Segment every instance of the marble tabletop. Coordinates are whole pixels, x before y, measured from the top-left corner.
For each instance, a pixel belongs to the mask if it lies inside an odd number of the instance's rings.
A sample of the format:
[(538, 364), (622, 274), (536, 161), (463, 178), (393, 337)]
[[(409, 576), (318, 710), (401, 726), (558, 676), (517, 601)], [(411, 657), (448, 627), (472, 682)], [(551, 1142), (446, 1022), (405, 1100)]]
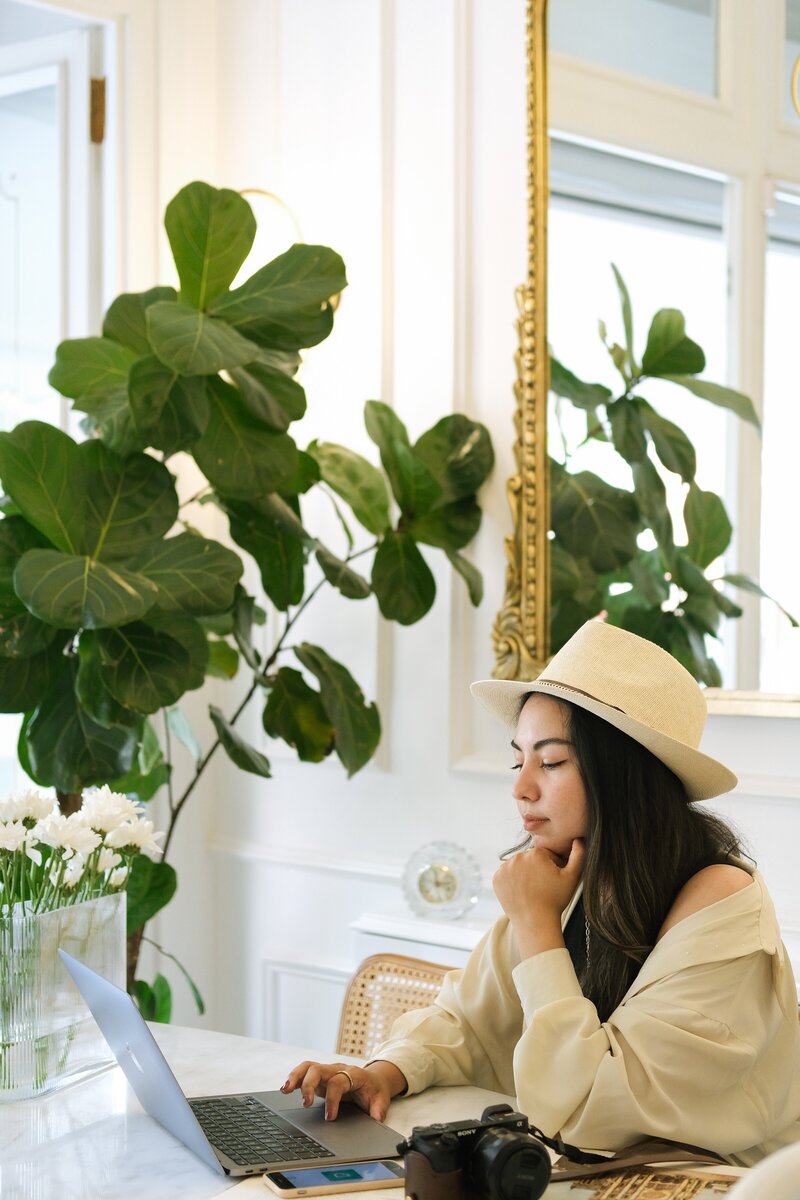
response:
[[(0, 1196), (5, 1200), (209, 1200), (237, 1189), (231, 1200), (272, 1196), (259, 1177), (231, 1181), (215, 1173), (143, 1112), (119, 1067), (42, 1098), (0, 1105)], [(299, 1047), (286, 1046), (220, 1033), (157, 1025), (151, 1026), (177, 1079), (188, 1096), (248, 1090), (271, 1090), (281, 1086), (290, 1067), (305, 1058), (329, 1059), (329, 1055)], [(396, 1130), (406, 1134), (414, 1125), (479, 1116), (486, 1105), (514, 1099), (475, 1088), (436, 1089), (393, 1102), (387, 1121)], [(369, 1190), (356, 1193), (363, 1200), (382, 1200), (402, 1192)]]

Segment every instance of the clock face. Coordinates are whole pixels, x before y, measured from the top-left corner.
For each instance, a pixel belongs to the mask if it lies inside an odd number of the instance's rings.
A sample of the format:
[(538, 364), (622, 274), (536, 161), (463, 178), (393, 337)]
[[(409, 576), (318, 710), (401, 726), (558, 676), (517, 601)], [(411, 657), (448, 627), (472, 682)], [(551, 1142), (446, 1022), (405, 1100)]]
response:
[(481, 874), (478, 864), (463, 847), (449, 841), (436, 841), (423, 846), (414, 852), (406, 863), (402, 881), (403, 892), (413, 912), (418, 915), (439, 919), (456, 919), (466, 913), (477, 901), (482, 885)]
[(434, 863), (424, 868), (420, 873), (417, 880), (417, 885), (422, 896), (426, 901), (432, 904), (440, 904), (449, 902), (454, 898), (458, 889), (458, 881), (452, 868), (445, 864)]

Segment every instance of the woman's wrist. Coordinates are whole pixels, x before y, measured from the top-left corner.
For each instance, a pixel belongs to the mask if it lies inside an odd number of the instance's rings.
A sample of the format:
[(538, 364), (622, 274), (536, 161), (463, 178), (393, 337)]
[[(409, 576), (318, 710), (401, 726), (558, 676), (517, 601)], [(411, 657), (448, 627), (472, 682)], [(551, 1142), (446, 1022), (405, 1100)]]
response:
[(393, 1063), (389, 1060), (383, 1059), (377, 1059), (369, 1062), (364, 1069), (369, 1073), (378, 1077), (388, 1089), (391, 1098), (406, 1093), (408, 1086), (406, 1078), (402, 1071)]
[(525, 920), (517, 922), (510, 920), (520, 955), (523, 960), (552, 949), (563, 949), (565, 945), (561, 923), (561, 914), (547, 910), (526, 914)]

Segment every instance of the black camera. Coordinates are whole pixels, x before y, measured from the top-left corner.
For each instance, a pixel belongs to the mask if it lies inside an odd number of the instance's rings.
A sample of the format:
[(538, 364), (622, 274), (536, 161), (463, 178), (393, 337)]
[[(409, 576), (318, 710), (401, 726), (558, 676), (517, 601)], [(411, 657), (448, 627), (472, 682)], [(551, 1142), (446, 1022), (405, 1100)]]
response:
[(496, 1105), (485, 1108), (480, 1121), (470, 1120), (414, 1127), (409, 1137), (398, 1145), (398, 1153), (404, 1156), (407, 1200), (537, 1200), (547, 1188), (551, 1173), (550, 1157), (543, 1143), (530, 1132), (527, 1117), (505, 1105)]

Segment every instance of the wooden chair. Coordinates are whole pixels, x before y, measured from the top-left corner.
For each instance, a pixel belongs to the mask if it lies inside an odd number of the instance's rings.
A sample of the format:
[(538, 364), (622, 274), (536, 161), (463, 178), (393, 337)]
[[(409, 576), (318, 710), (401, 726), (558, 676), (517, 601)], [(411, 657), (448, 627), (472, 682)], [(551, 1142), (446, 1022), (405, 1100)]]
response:
[(343, 1003), (336, 1050), (337, 1054), (366, 1058), (374, 1046), (386, 1038), (396, 1017), (408, 1011), (430, 1005), (438, 993), (443, 978), (449, 967), (406, 956), (388, 953), (369, 956), (357, 968), (348, 985)]

